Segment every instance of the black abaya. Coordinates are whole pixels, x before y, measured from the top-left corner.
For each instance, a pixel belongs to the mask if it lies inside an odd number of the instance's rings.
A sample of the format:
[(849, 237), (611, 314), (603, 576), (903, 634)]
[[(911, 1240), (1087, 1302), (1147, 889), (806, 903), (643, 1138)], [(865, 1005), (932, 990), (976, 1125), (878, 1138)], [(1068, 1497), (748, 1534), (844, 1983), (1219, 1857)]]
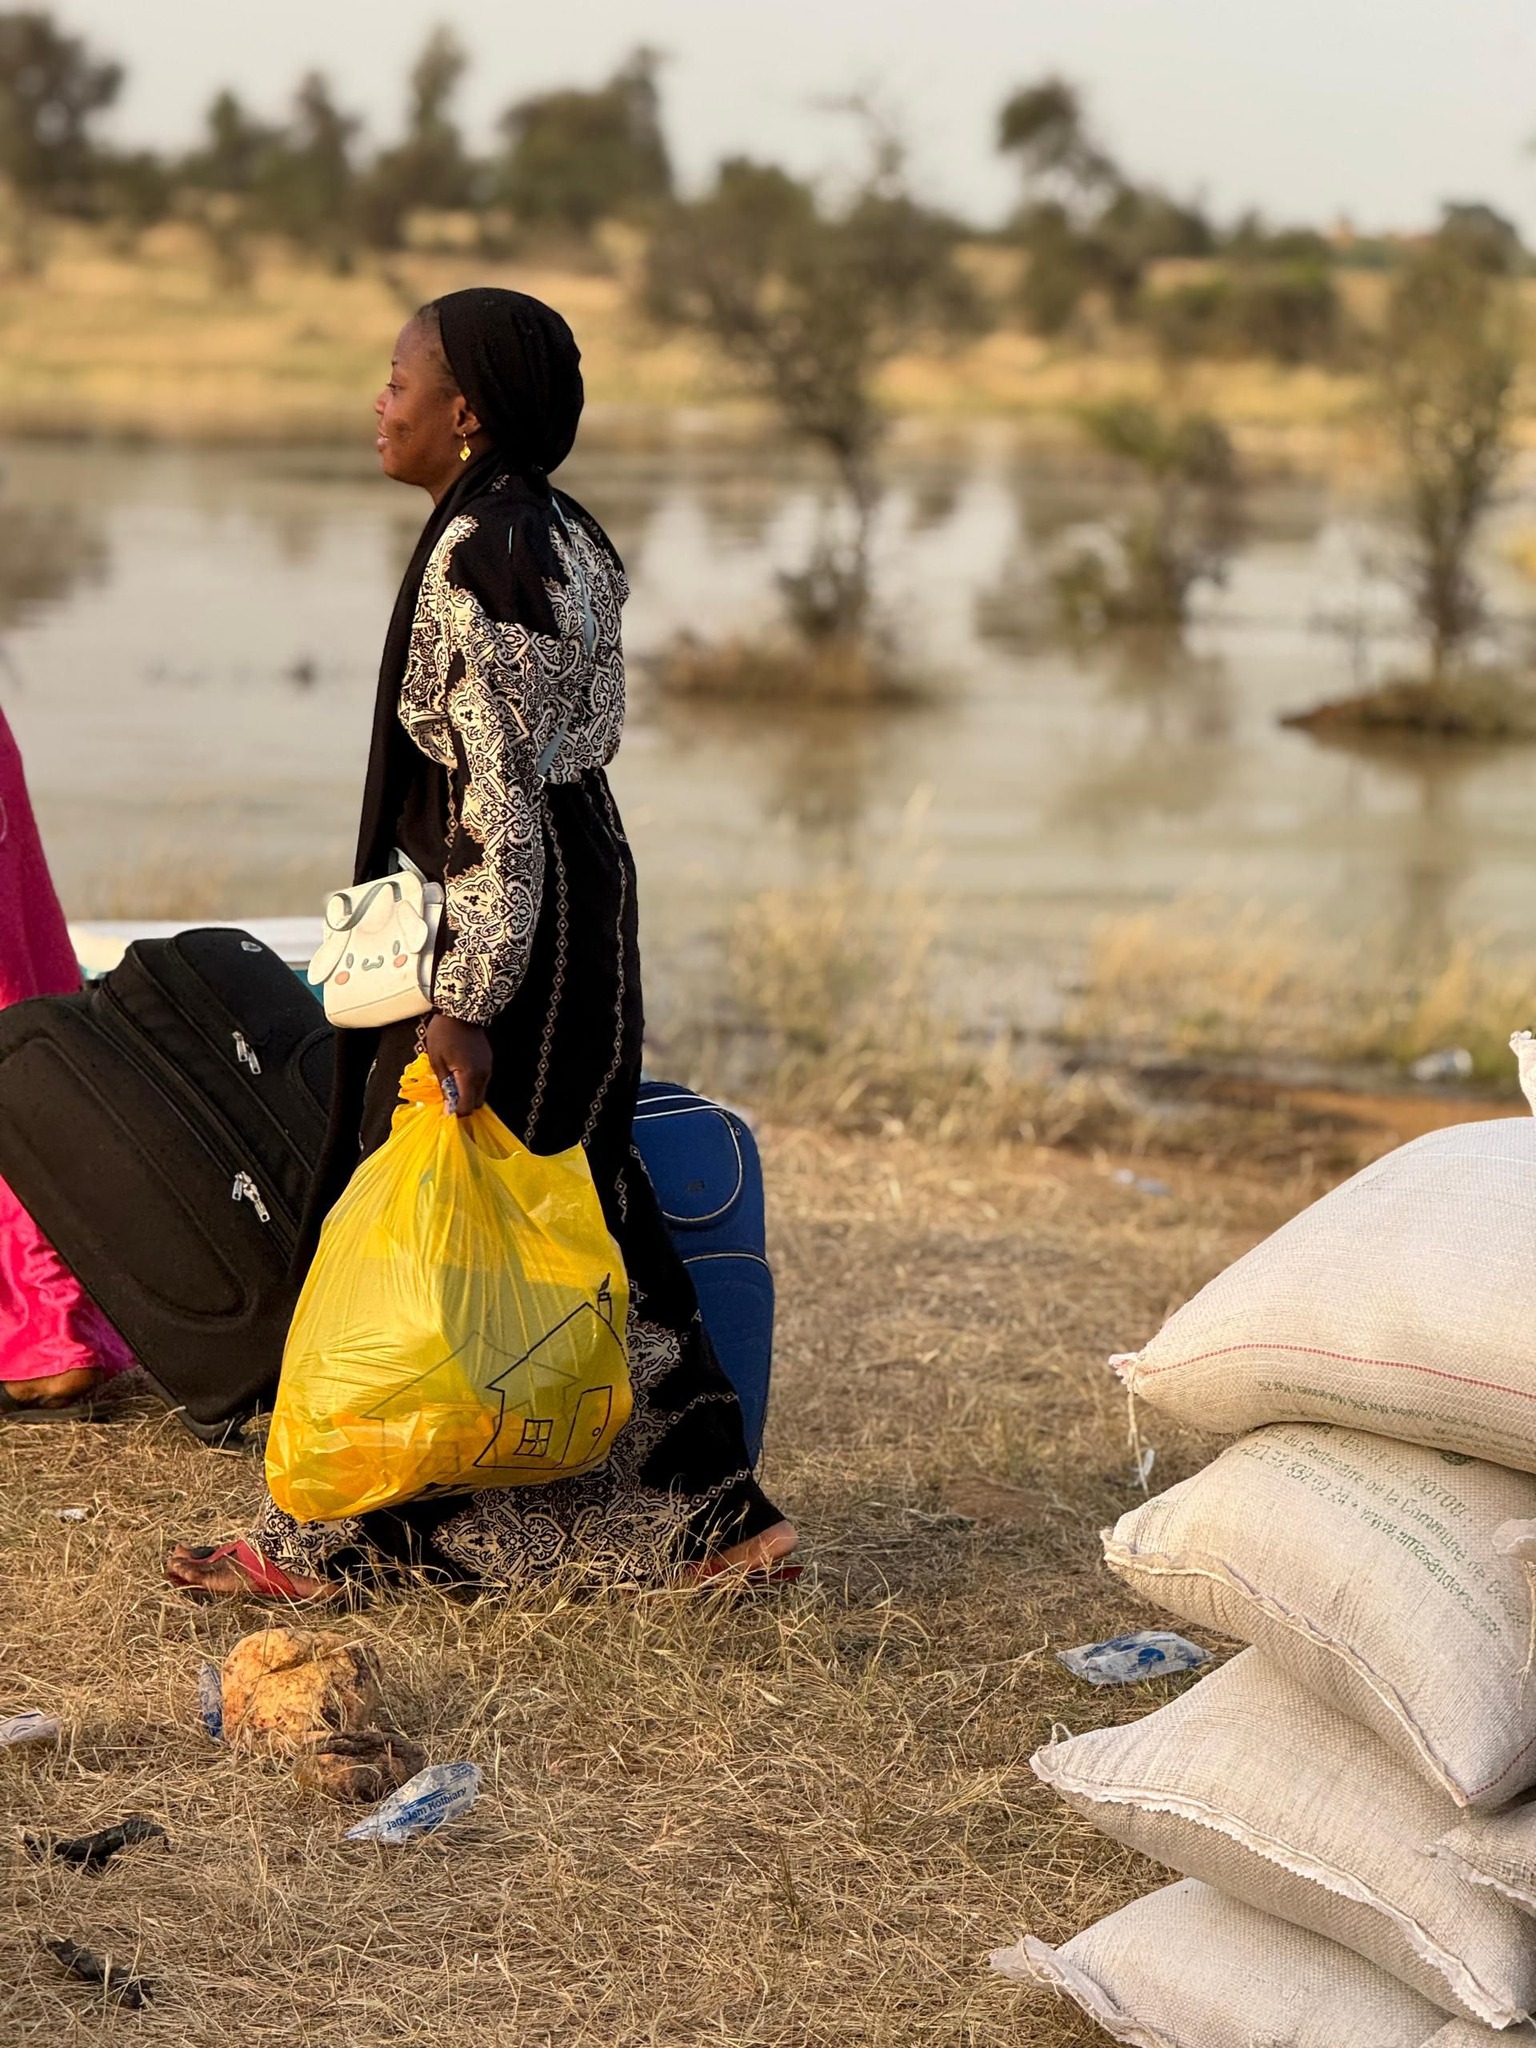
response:
[[(340, 1523), (299, 1525), (268, 1501), (253, 1539), (284, 1568), (315, 1576), (403, 1563), (492, 1585), (565, 1562), (626, 1572), (652, 1570), (746, 1540), (781, 1519), (750, 1473), (739, 1406), (703, 1331), (696, 1298), (631, 1139), (643, 1034), (634, 866), (604, 771), (623, 726), (622, 569), (602, 529), (569, 498), (559, 508), (536, 462), (514, 472), (493, 454), (474, 461), (432, 515), (407, 575), (385, 647), (356, 878), (385, 873), (395, 847), (448, 887), (437, 973), (438, 1007), (486, 1027), (494, 1053), (489, 1105), (536, 1152), (584, 1144), (606, 1218), (623, 1254), (631, 1288), (630, 1365), (636, 1405), (604, 1468), (574, 1480), (422, 1502)], [(308, 1239), (361, 1157), (385, 1142), (402, 1072), (416, 1053), (417, 1022), (339, 1034), (341, 1079)], [(561, 322), (509, 364), (514, 378), (533, 360), (545, 387), (579, 406), (579, 376), (561, 354), (569, 335)], [(445, 342), (469, 321), (480, 341), (473, 375), (484, 379), (501, 346), (478, 301), (518, 296), (480, 294), (443, 324)], [(562, 452), (570, 438), (551, 428), (544, 445)], [(520, 331), (538, 323), (519, 301)]]

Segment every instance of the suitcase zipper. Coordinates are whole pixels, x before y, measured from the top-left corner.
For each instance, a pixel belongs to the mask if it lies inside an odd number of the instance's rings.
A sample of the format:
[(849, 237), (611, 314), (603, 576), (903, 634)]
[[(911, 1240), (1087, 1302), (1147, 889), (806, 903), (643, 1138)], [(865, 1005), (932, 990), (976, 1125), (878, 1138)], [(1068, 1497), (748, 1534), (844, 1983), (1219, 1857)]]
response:
[(237, 1203), (243, 1199), (249, 1201), (263, 1226), (271, 1224), (271, 1215), (254, 1180), (248, 1172), (242, 1170), (236, 1175), (232, 1189), (232, 1200)]
[[(202, 999), (208, 1009), (225, 1020), (237, 1062), (245, 1066), (254, 1078), (265, 1073), (260, 1057), (227, 1005), (206, 984), (199, 981)], [(312, 1173), (312, 1166), (299, 1144), (257, 1092), (251, 1099), (254, 1107), (260, 1109), (269, 1129), (307, 1177)], [(174, 996), (163, 981), (147, 963), (140, 962), (141, 969), (163, 999), (174, 1002)], [(143, 1035), (124, 1004), (118, 1003), (127, 1023), (137, 1038)], [(252, 942), (245, 942), (249, 950), (263, 950)], [(317, 1022), (323, 1022), (323, 1013), (317, 1016)], [(107, 987), (105, 978), (100, 986)]]
[[(169, 1105), (195, 1137), (205, 1137), (183, 1105), (189, 1090), (179, 1071), (138, 1028), (106, 978), (97, 985), (121, 1023), (127, 1057), (147, 1078), (175, 1084)], [(232, 1190), (232, 1201), (249, 1200), (261, 1224), (271, 1226), (276, 1212), (277, 1233), (290, 1251), (297, 1238), (297, 1220), (273, 1190), (270, 1207), (247, 1170), (237, 1168)], [(227, 1160), (237, 1160), (244, 1147), (242, 1140), (212, 1104), (199, 1095), (197, 1108), (223, 1141)]]

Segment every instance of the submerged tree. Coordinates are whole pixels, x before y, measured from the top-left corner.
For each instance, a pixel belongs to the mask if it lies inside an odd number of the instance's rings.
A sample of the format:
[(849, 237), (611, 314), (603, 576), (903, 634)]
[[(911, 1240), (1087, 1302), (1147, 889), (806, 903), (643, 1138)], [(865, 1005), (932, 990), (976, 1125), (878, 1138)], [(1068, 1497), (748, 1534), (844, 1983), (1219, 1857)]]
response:
[(661, 123), (658, 75), (661, 58), (655, 50), (638, 47), (605, 85), (595, 90), (567, 89), (530, 97), (511, 107), (500, 121), (506, 148), (494, 172), (493, 197), (525, 222), (588, 235), (602, 219), (633, 213), (671, 198), (673, 173)]
[(1091, 409), (1082, 417), (1085, 429), (1099, 447), (1132, 469), (1140, 480), (1145, 501), (1115, 524), (1104, 547), (1079, 546), (1056, 571), (1057, 594), (1070, 625), (1086, 631), (1130, 625), (1177, 628), (1186, 618), (1192, 593), (1201, 583), (1222, 584), (1242, 530), (1242, 483), (1235, 451), (1226, 429), (1207, 413), (1170, 413), (1130, 400)]
[(1511, 453), (1512, 399), (1520, 357), (1519, 317), (1506, 246), (1475, 224), (1452, 215), (1435, 238), (1407, 267), (1393, 289), (1378, 371), (1378, 397), (1398, 455), (1412, 552), (1407, 575), (1417, 619), (1427, 639), (1432, 684), (1444, 681), (1485, 619), (1484, 593), (1472, 566), (1473, 551)]
[(868, 609), (870, 528), (879, 493), (875, 457), (887, 424), (876, 390), (879, 373), (892, 358), (925, 337), (975, 331), (981, 319), (976, 295), (957, 262), (954, 224), (922, 207), (907, 190), (899, 147), (878, 135), (871, 170), (849, 202), (828, 207), (811, 187), (775, 167), (738, 157), (721, 164), (713, 188), (701, 199), (674, 209), (659, 226), (649, 254), (648, 301), (655, 316), (706, 332), (774, 405), (791, 434), (825, 451), (834, 465), (852, 521), (844, 538), (824, 534), (808, 570), (784, 583), (794, 622), (812, 639), (857, 633)]

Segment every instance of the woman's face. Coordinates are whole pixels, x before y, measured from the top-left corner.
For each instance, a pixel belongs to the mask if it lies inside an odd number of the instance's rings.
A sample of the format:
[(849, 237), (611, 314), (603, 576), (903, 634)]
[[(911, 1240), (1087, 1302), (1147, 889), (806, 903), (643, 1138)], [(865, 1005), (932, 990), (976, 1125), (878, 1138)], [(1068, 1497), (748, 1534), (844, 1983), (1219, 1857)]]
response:
[(376, 444), (385, 475), (439, 494), (456, 473), (466, 438), (473, 447), (479, 426), (463, 397), (444, 376), (444, 366), (419, 323), (413, 320), (402, 330), (396, 344), (388, 382), (375, 401), (377, 425)]

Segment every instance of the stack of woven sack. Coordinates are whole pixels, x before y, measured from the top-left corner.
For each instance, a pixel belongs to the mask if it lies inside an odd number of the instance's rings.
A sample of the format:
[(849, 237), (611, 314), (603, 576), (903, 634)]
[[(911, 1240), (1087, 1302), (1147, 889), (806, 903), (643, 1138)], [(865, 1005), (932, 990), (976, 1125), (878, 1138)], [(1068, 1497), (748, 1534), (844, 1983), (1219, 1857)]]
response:
[(1149, 2048), (1443, 2048), (1536, 2038), (1536, 1622), (1536, 1121), (1500, 1120), (1439, 1131), (1389, 1155), (1316, 1204), (1206, 1287), (1139, 1353), (1113, 1362), (1136, 1400), (1196, 1427), (1240, 1436), (1202, 1472), (1124, 1517), (1104, 1541), (1110, 1569), (1173, 1615), (1252, 1646), (1139, 1723), (1057, 1741), (1034, 1758), (1035, 1773), (1079, 1814), (1183, 1877), (1052, 1951), (1033, 1939), (993, 1958), (1003, 1973), (1057, 1986), (1117, 2038)]

